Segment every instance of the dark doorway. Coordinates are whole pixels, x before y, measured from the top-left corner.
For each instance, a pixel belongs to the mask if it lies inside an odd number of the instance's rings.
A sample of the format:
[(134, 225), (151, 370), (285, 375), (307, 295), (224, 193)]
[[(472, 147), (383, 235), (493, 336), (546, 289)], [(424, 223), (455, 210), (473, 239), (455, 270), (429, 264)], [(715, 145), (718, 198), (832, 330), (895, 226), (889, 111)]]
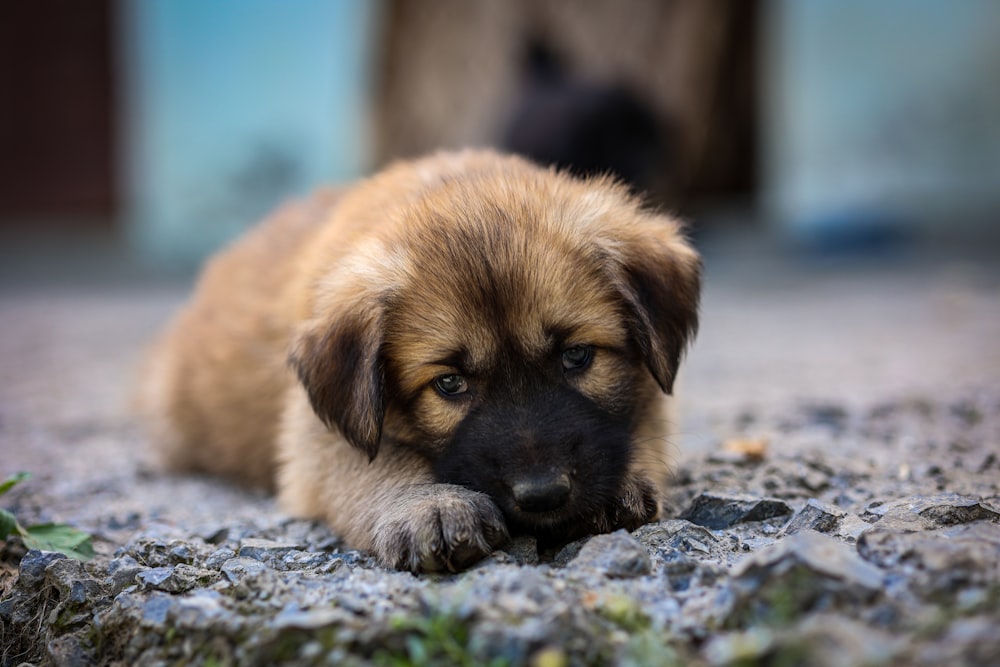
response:
[(0, 29), (0, 215), (0, 223), (7, 227), (44, 224), (48, 220), (74, 220), (86, 225), (109, 224), (117, 202), (116, 183), (114, 39), (114, 4), (112, 0), (33, 0), (29, 2), (5, 3)]

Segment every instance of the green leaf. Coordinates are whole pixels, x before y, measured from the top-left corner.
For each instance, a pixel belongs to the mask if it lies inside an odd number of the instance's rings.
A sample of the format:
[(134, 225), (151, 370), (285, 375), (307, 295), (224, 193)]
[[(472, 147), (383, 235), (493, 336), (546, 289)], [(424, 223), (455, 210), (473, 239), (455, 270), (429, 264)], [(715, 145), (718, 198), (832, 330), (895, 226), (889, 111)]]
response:
[(0, 509), (0, 540), (6, 540), (7, 536), (11, 534), (19, 534), (20, 530), (17, 522), (14, 516), (6, 510)]
[(63, 524), (46, 523), (30, 526), (23, 530), (22, 538), (26, 546), (31, 549), (61, 552), (70, 557), (82, 560), (88, 560), (95, 555), (90, 535), (82, 531)]
[(6, 480), (0, 484), (0, 495), (2, 495), (8, 491), (17, 484), (30, 478), (31, 474), (27, 472), (18, 472), (11, 476)]

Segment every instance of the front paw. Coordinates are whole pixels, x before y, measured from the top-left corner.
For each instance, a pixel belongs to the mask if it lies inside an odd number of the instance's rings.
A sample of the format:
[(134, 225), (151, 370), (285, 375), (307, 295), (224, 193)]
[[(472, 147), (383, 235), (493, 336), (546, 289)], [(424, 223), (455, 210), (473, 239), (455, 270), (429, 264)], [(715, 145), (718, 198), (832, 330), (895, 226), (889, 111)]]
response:
[(630, 478), (625, 481), (613, 500), (608, 504), (598, 518), (595, 532), (610, 532), (623, 528), (629, 531), (635, 530), (641, 526), (652, 521), (658, 516), (660, 509), (659, 494), (654, 485), (642, 478)]
[(393, 506), (376, 523), (373, 539), (373, 551), (383, 566), (420, 572), (457, 571), (465, 568), (486, 556), (507, 541), (508, 535), (502, 514), (495, 504), (487, 495), (452, 484), (427, 484), (407, 489)]

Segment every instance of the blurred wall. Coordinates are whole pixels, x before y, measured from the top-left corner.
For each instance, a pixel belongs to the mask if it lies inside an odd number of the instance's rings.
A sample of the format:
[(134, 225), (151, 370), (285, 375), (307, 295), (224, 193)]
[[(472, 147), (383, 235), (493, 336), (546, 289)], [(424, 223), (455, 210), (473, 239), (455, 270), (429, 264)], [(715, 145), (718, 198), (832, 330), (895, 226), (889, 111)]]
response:
[(681, 209), (694, 197), (746, 196), (753, 190), (756, 164), (754, 39), (757, 5), (756, 0), (448, 0), (385, 0), (385, 32), (375, 120), (376, 157), (379, 163), (445, 147), (496, 145), (526, 89), (525, 55), (530, 42), (539, 41), (552, 51), (575, 85), (622, 86), (634, 94), (659, 117), (670, 136), (664, 161), (670, 170), (651, 193), (658, 203)]
[(122, 3), (121, 30), (126, 147), (122, 162), (127, 226), (132, 239), (145, 258), (174, 263), (192, 264), (290, 196), (306, 192), (320, 183), (353, 179), (369, 167), (368, 101), (374, 27), (380, 3), (363, 0), (215, 0), (143, 0)]
[(799, 235), (823, 234), (828, 226), (895, 226), (907, 232), (980, 231), (995, 226), (1000, 209), (1000, 3), (990, 0), (938, 0), (826, 1), (774, 0), (767, 4), (763, 25), (762, 47), (764, 199), (773, 219), (785, 229)]

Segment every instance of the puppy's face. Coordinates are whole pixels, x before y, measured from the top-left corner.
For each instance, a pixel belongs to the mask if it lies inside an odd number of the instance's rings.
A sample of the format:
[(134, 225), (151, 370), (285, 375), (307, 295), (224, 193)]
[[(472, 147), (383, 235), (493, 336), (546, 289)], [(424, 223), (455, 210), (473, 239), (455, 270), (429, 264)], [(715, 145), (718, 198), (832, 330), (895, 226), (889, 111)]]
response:
[(698, 262), (671, 221), (642, 212), (622, 190), (603, 182), (586, 183), (517, 163), (497, 172), (441, 179), (397, 211), (400, 223), (368, 246), (365, 255), (335, 269), (326, 283), (333, 286), (298, 342), (293, 358), (318, 414), (373, 458), (386, 441), (422, 452), (432, 463), (438, 481), (458, 484), (490, 495), (502, 510), (511, 528), (557, 542), (591, 531), (601, 511), (615, 500), (635, 455), (634, 433), (651, 415), (655, 393), (670, 390), (683, 349), (697, 322)]

